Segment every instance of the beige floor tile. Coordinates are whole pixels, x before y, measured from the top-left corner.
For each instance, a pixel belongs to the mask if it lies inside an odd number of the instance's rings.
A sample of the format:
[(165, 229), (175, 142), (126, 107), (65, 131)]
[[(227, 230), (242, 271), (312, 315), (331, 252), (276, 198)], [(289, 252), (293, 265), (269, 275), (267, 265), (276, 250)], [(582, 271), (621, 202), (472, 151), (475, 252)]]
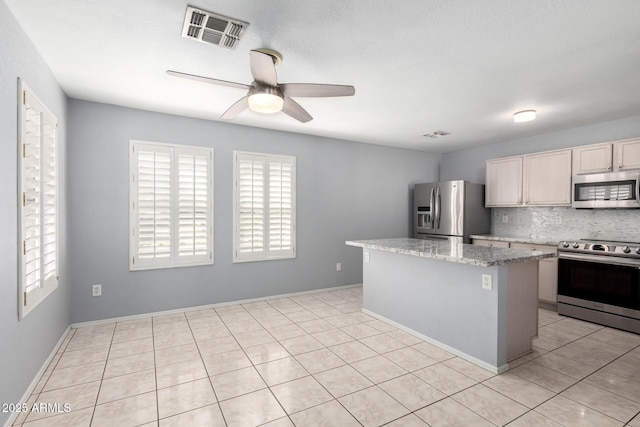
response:
[(304, 377), (309, 375), (302, 365), (292, 357), (287, 357), (255, 366), (267, 385), (272, 386), (285, 382)]
[(382, 332), (391, 332), (397, 329), (397, 328), (387, 323), (377, 319), (373, 319), (375, 320), (367, 321), (366, 324), (375, 328)]
[(539, 338), (533, 338), (532, 343), (533, 347), (546, 351), (552, 351), (561, 347), (566, 344), (560, 341), (550, 338), (542, 336), (537, 337)]
[(561, 392), (577, 382), (578, 380), (558, 372), (535, 363), (529, 362), (514, 369), (510, 369), (509, 372), (557, 393)]
[(451, 395), (476, 384), (476, 381), (443, 364), (439, 364), (418, 370), (413, 373), (415, 375), (440, 391), (447, 395)]
[(425, 342), (410, 347), (426, 355), (439, 362), (453, 358), (456, 356), (432, 344)]
[(626, 399), (618, 395), (584, 382), (580, 382), (566, 390), (560, 395), (589, 407), (610, 417), (626, 423), (632, 419), (640, 410), (640, 403)]
[(152, 323), (154, 327), (164, 324), (178, 322), (186, 322), (186, 317), (184, 312), (179, 312), (181, 313), (168, 314), (157, 316), (152, 317)]
[(554, 351), (555, 354), (570, 358), (584, 364), (596, 367), (601, 367), (627, 352), (626, 350), (610, 345), (603, 345), (599, 342), (586, 337), (566, 345)]
[(561, 396), (556, 396), (534, 410), (566, 427), (579, 426), (619, 427), (623, 424), (611, 418), (592, 409)]
[(255, 319), (251, 318), (251, 319), (234, 322), (230, 322), (226, 323), (226, 326), (231, 333), (235, 335), (236, 334), (240, 334), (249, 332), (260, 331), (265, 330), (263, 326)]
[(211, 376), (251, 366), (251, 362), (242, 350), (236, 350), (228, 352), (204, 356), (202, 357), (209, 376)]
[(312, 374), (320, 372), (345, 365), (345, 362), (328, 349), (324, 348), (319, 350), (313, 351), (295, 356), (296, 360), (301, 363), (306, 370)]
[(276, 326), (267, 328), (271, 335), (278, 340), (282, 340), (299, 336), (306, 335), (306, 332), (301, 328), (294, 324), (288, 324), (286, 325)]
[(529, 411), (523, 415), (507, 425), (510, 427), (562, 427), (562, 425), (548, 418), (537, 412), (533, 411)]
[(216, 403), (216, 398), (210, 382), (208, 378), (199, 380), (174, 386), (157, 391), (158, 405), (158, 411), (160, 419), (175, 415), (180, 413), (199, 408)]
[(360, 319), (356, 317), (352, 314), (340, 314), (335, 316), (331, 316), (324, 319), (335, 327), (340, 328), (351, 325), (362, 323)]
[(116, 323), (116, 330), (132, 329), (139, 328), (148, 328), (152, 326), (152, 318), (144, 318), (142, 319), (137, 319), (119, 322)]
[(482, 368), (468, 361), (458, 357), (456, 357), (443, 361), (442, 364), (454, 369), (459, 372), (477, 381), (483, 381), (496, 375), (492, 372)]
[(414, 414), (409, 414), (392, 422), (384, 425), (387, 427), (427, 427), (429, 426)]
[(353, 341), (329, 347), (329, 349), (338, 356), (346, 362), (351, 363), (371, 357), (376, 356), (377, 353), (358, 341)]
[(135, 396), (111, 402), (96, 406), (91, 425), (93, 427), (132, 427), (151, 422), (157, 419), (157, 404), (155, 391), (144, 394)]
[(640, 427), (640, 414), (639, 414), (632, 420), (626, 425), (629, 427)]
[(371, 387), (345, 396), (339, 399), (340, 403), (365, 427), (374, 426), (379, 426), (404, 416), (411, 412), (378, 387)]
[(303, 329), (309, 334), (330, 330), (336, 328), (331, 324), (322, 319), (315, 319), (298, 323), (297, 325)]
[(108, 323), (106, 324), (102, 324), (90, 326), (85, 326), (77, 328), (74, 328), (74, 337), (91, 336), (107, 335), (111, 334), (115, 331), (116, 325), (115, 323)]
[(109, 352), (109, 345), (103, 345), (105, 346), (93, 347), (85, 349), (64, 352), (56, 365), (56, 368), (62, 368), (97, 362), (105, 361)]
[(262, 378), (253, 366), (237, 370), (215, 375), (210, 378), (218, 400), (223, 401), (245, 394), (262, 389), (267, 387)]
[(385, 334), (394, 338), (408, 346), (411, 346), (425, 342), (421, 339), (404, 331), (398, 329)]
[(634, 401), (640, 402), (640, 383), (631, 380), (627, 378), (616, 375), (606, 371), (602, 370), (596, 372), (585, 379), (584, 381), (590, 384)]
[(577, 379), (582, 379), (594, 372), (597, 368), (592, 366), (586, 365), (569, 358), (560, 355), (554, 352), (551, 352), (543, 355), (529, 362), (532, 364), (540, 365)]
[(640, 383), (640, 366), (619, 360), (615, 360), (601, 369), (604, 371), (609, 372), (626, 378)]
[(286, 416), (286, 414), (271, 392), (267, 389), (264, 389), (221, 402), (220, 405), (222, 412), (229, 427), (245, 427), (255, 426), (279, 419)]
[(427, 422), (430, 427), (465, 427), (469, 426), (478, 427), (494, 427), (494, 425), (477, 414), (451, 398), (448, 398), (435, 403), (415, 412), (418, 417)]
[[(100, 381), (93, 382), (54, 390), (47, 392), (40, 393), (37, 397), (36, 404), (58, 404), (58, 407), (63, 409), (66, 403), (71, 411), (76, 411), (87, 408), (93, 408), (96, 403), (98, 393), (100, 386)], [(26, 421), (31, 421), (56, 415), (57, 414), (45, 411), (39, 412), (33, 411), (29, 413)], [(28, 406), (32, 409), (32, 404)]]
[(332, 400), (333, 398), (313, 377), (309, 376), (278, 385), (271, 388), (271, 391), (288, 414), (292, 414)]
[(195, 343), (195, 341), (192, 335), (190, 330), (187, 332), (178, 332), (156, 335), (154, 337), (153, 341), (155, 350), (157, 350), (184, 345)]
[(366, 324), (362, 323), (341, 327), (340, 330), (351, 336), (356, 339), (361, 339), (377, 335), (383, 334), (384, 333)]
[(274, 315), (266, 317), (262, 317), (258, 320), (262, 327), (266, 328), (292, 324), (291, 320), (282, 314), (279, 313)]
[(389, 352), (384, 354), (384, 357), (390, 360), (407, 371), (414, 371), (438, 363), (437, 361), (410, 347), (407, 347)]
[(156, 367), (159, 367), (180, 362), (183, 362), (200, 359), (201, 355), (195, 342), (194, 342), (173, 347), (163, 348), (155, 351), (155, 361)]
[(49, 417), (39, 419), (24, 423), (23, 426), (28, 427), (53, 427), (51, 426), (60, 427), (88, 427), (90, 426), (93, 413), (93, 407), (89, 408), (83, 409), (77, 411), (73, 411)]
[(280, 344), (292, 355), (296, 355), (324, 348), (324, 345), (318, 341), (310, 335), (304, 335), (300, 336), (283, 340), (280, 340)]
[(283, 346), (277, 342), (271, 342), (243, 349), (253, 364), (259, 364), (280, 359), (291, 356)]
[(509, 361), (508, 364), (510, 369), (513, 369), (517, 367), (527, 363), (540, 357), (544, 355), (549, 353), (545, 350), (533, 347), (531, 352), (514, 360)]
[(484, 418), (497, 425), (504, 425), (527, 412), (528, 408), (481, 384), (479, 384), (462, 391), (452, 396), (452, 398), (466, 407), (472, 410)]
[(406, 374), (407, 371), (384, 357), (381, 355), (366, 359), (356, 362), (351, 365), (353, 367), (374, 383), (377, 384)]
[(170, 417), (159, 420), (159, 427), (198, 427), (202, 426), (211, 427), (227, 427), (218, 404), (214, 404), (206, 406)]
[(638, 347), (622, 356), (619, 360), (638, 366), (640, 366), (640, 347)]
[(102, 381), (98, 398), (98, 405), (116, 400), (153, 391), (156, 389), (156, 381), (154, 368), (148, 370), (142, 371), (106, 379)]
[(285, 316), (295, 323), (298, 323), (310, 320), (319, 319), (320, 317), (311, 312), (307, 310), (303, 310), (305, 311), (298, 311), (290, 313), (286, 313)]
[(243, 310), (239, 311), (224, 313), (219, 312), (218, 315), (224, 322), (226, 324), (248, 320), (255, 320), (247, 311)]
[(237, 340), (241, 347), (245, 348), (267, 343), (275, 341), (275, 338), (266, 330), (262, 329), (262, 330), (246, 332), (242, 333), (234, 333), (235, 340)]
[(111, 335), (102, 335), (98, 336), (87, 336), (73, 337), (70, 341), (65, 350), (66, 351), (70, 351), (84, 349), (94, 347), (99, 347), (104, 346), (110, 344), (112, 340)]
[(297, 427), (360, 427), (361, 425), (341, 404), (334, 400), (322, 404), (291, 415), (291, 418)]
[(157, 388), (160, 389), (197, 380), (207, 377), (207, 372), (201, 359), (195, 359), (184, 362), (181, 362), (162, 366), (156, 368)]
[(322, 318), (324, 318), (342, 314), (342, 312), (332, 307), (328, 306), (327, 307), (315, 308), (311, 309), (310, 311), (314, 313), (316, 315)]
[(170, 322), (158, 324), (159, 325), (153, 324), (153, 332), (154, 336), (170, 334), (180, 334), (191, 335), (191, 330), (187, 321), (185, 320)]
[(198, 341), (197, 345), (201, 356), (205, 356), (209, 355), (222, 353), (234, 350), (240, 350), (240, 346), (232, 335), (216, 338), (206, 341)]
[(225, 328), (224, 322), (216, 315), (212, 316), (202, 317), (197, 318), (188, 320), (189, 326), (191, 330), (201, 329), (206, 328)]
[(231, 333), (226, 327), (216, 326), (212, 326), (210, 327), (205, 327), (197, 329), (192, 329), (192, 334), (196, 342), (203, 341), (208, 341), (213, 339), (232, 335)]
[(553, 324), (555, 327), (566, 330), (566, 331), (576, 333), (585, 336), (592, 333), (605, 327), (595, 324), (572, 318), (565, 318)]
[(420, 379), (413, 375), (408, 374), (377, 385), (412, 412), (440, 400), (447, 396)]
[(105, 365), (105, 361), (65, 368), (55, 369), (44, 386), (42, 391), (47, 391), (95, 381), (101, 379), (103, 375)]
[(110, 348), (108, 358), (111, 359), (149, 352), (153, 351), (153, 339), (150, 337), (136, 340), (119, 343), (113, 343)]
[(147, 352), (114, 359), (109, 359), (107, 362), (104, 374), (104, 378), (108, 378), (154, 368), (154, 352)]
[(380, 334), (361, 339), (360, 342), (365, 345), (377, 352), (381, 354), (396, 350), (401, 348), (406, 347), (406, 345), (392, 337), (385, 334)]
[(314, 377), (335, 397), (339, 397), (373, 386), (373, 383), (349, 365), (346, 365), (341, 367), (322, 372), (314, 375)]
[(27, 417), (30, 413), (29, 411), (38, 398), (38, 393), (33, 392), (28, 398), (25, 403), (26, 403), (27, 407), (27, 411), (20, 411), (14, 421), (13, 426), (20, 426), (25, 421)]
[(203, 309), (191, 310), (185, 312), (185, 316), (189, 322), (196, 319), (212, 317), (219, 318), (214, 308), (201, 308)]
[(530, 408), (534, 408), (555, 395), (555, 393), (549, 390), (508, 372), (489, 379), (482, 384)]
[(139, 339), (143, 338), (147, 338), (152, 336), (152, 327), (151, 326), (147, 327), (139, 327), (128, 329), (124, 329), (116, 330), (113, 336), (112, 342), (115, 343), (130, 341)]
[(354, 338), (338, 329), (334, 329), (326, 331), (310, 334), (317, 340), (327, 347), (352, 341), (354, 341)]
[(566, 344), (577, 340), (583, 337), (583, 335), (579, 333), (572, 332), (556, 327), (555, 328), (554, 324), (539, 328), (538, 333), (539, 337), (544, 337), (561, 343), (562, 344)]

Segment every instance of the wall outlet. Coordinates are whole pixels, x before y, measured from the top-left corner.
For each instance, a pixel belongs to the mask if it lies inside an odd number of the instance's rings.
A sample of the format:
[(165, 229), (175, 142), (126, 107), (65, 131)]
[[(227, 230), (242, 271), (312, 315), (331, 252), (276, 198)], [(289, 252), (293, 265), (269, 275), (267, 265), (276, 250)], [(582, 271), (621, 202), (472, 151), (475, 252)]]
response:
[(370, 255), (368, 251), (364, 251), (363, 255), (364, 259), (364, 262), (368, 263), (370, 259)]
[(509, 219), (508, 215), (507, 214), (503, 214), (502, 217), (502, 223), (508, 223)]
[(336, 266), (336, 271), (342, 271), (342, 267), (341, 263), (337, 263)]
[(555, 218), (555, 224), (557, 225), (561, 225), (562, 223), (562, 216), (560, 215), (556, 215)]
[(95, 284), (93, 285), (92, 286), (92, 296), (96, 297), (97, 296), (101, 296), (101, 284)]
[(482, 274), (482, 287), (483, 289), (492, 290), (492, 276), (489, 274)]

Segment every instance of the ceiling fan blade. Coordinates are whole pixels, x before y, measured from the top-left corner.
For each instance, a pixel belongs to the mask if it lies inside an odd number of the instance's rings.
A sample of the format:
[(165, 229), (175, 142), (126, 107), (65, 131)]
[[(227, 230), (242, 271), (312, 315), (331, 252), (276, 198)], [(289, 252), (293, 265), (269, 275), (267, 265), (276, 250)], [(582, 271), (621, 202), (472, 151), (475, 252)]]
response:
[(290, 83), (286, 84), (280, 84), (279, 87), (285, 97), (326, 97), (353, 96), (355, 93), (355, 87), (348, 85), (313, 84), (307, 83)]
[(249, 90), (251, 86), (245, 84), (227, 81), (205, 77), (186, 73), (179, 72), (171, 70), (167, 70), (166, 74), (173, 76), (206, 83), (236, 88), (240, 89)]
[(239, 113), (249, 108), (248, 99), (247, 95), (232, 105), (230, 108), (225, 111), (221, 117), (223, 119), (232, 119), (236, 117)]
[(273, 58), (269, 55), (258, 51), (252, 50), (250, 53), (250, 65), (252, 74), (255, 81), (270, 86), (277, 86), (277, 78)]
[(305, 109), (292, 99), (288, 97), (285, 97), (282, 112), (303, 123), (309, 122), (313, 118)]

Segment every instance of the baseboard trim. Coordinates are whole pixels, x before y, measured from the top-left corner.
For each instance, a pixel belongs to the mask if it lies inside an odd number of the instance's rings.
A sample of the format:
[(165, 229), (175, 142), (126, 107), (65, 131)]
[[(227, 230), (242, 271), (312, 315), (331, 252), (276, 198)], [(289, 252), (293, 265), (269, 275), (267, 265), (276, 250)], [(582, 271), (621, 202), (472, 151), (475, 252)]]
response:
[[(71, 326), (68, 326), (47, 358), (35, 376), (23, 395), (19, 402), (26, 403), (29, 397), (30, 397), (42, 376), (64, 342), (69, 333), (71, 329)], [(4, 427), (11, 427), (17, 418), (21, 414), (18, 412), (12, 412), (7, 420), (4, 425)]]
[(216, 308), (239, 304), (244, 304), (268, 300), (297, 296), (354, 288), (362, 286), (361, 284), (348, 285), (310, 290), (262, 297), (232, 301), (191, 307), (154, 312), (120, 317), (103, 319), (91, 321), (72, 323), (70, 327), (75, 328), (98, 325), (108, 323), (142, 319), (158, 316), (194, 311), (211, 308)]
[(491, 365), (485, 362), (467, 354), (420, 333), (413, 330), (405, 326), (369, 310), (363, 308), (362, 311), (366, 314), (390, 324), (412, 335), (451, 353), (476, 365), (493, 373), (498, 374), (505, 372), (509, 369), (509, 365), (507, 364), (497, 367)]

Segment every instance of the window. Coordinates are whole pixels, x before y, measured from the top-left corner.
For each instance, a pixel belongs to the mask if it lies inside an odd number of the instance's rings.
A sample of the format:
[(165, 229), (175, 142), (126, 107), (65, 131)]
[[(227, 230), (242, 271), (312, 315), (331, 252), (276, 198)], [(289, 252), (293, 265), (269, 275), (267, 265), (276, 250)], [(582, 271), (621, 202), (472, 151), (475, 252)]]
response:
[(23, 318), (29, 313), (58, 286), (59, 243), (58, 220), (58, 176), (57, 139), (57, 119), (20, 79), (19, 86), (19, 130), (18, 134), (19, 168), (19, 227), (20, 237), (19, 260), (19, 318)]
[(208, 148), (130, 141), (130, 270), (140, 270), (213, 264), (213, 150)]
[(234, 152), (234, 262), (295, 258), (295, 157), (241, 152)]

